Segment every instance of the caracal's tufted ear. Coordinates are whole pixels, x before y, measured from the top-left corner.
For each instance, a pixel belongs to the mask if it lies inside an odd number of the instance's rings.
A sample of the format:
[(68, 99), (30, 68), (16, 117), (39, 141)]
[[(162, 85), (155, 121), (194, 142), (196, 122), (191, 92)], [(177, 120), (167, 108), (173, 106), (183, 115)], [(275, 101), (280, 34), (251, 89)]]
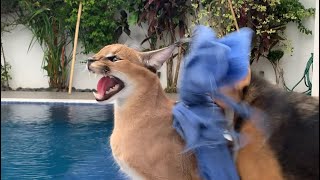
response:
[(142, 61), (146, 66), (156, 68), (154, 69), (159, 70), (165, 61), (169, 59), (173, 52), (176, 47), (176, 45), (175, 44), (170, 46), (156, 50), (144, 52), (140, 52), (140, 56)]
[(167, 47), (152, 51), (144, 52), (140, 52), (140, 56), (143, 63), (148, 67), (152, 67), (156, 69), (157, 70), (159, 70), (165, 61), (169, 59), (176, 47), (181, 46), (182, 44), (190, 42), (192, 40), (189, 38), (183, 38), (181, 39), (175, 43)]

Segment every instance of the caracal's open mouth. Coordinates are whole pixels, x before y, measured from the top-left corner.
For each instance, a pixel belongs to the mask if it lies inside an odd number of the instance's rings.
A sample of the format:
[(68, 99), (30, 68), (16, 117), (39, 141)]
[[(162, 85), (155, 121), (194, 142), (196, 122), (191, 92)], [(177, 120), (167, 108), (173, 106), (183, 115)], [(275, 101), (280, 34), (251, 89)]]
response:
[(109, 75), (107, 76), (105, 76), (100, 79), (97, 85), (97, 92), (93, 92), (94, 95), (97, 101), (104, 101), (109, 99), (113, 96), (119, 92), (125, 87), (123, 82), (119, 79), (116, 77)]

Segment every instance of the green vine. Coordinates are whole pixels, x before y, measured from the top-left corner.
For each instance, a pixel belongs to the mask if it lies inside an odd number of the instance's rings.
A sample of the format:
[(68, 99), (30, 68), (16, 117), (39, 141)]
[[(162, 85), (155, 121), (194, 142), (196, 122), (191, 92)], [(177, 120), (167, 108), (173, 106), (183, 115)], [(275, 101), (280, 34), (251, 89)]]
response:
[[(233, 6), (239, 27), (249, 27), (254, 30), (256, 35), (253, 41), (253, 46), (251, 58), (251, 63), (254, 61), (258, 61), (261, 56), (267, 57), (270, 51), (274, 48), (280, 49), (281, 43), (283, 47), (288, 46), (287, 41), (284, 35), (284, 30), (286, 29), (286, 25), (290, 22), (296, 23), (299, 31), (307, 35), (313, 32), (303, 25), (303, 20), (314, 15), (315, 9), (313, 8), (306, 8), (297, 0), (266, 0), (262, 1), (248, 0), (238, 0), (236, 1), (232, 0)], [(222, 0), (210, 1), (202, 0), (204, 6), (204, 10), (209, 14), (209, 19), (208, 21), (211, 26), (217, 30), (219, 36), (222, 36), (230, 32), (235, 31), (233, 20), (229, 6), (226, 0)]]
[[(104, 46), (108, 44), (116, 43), (123, 31), (129, 35), (130, 33), (129, 26), (127, 22), (127, 13), (124, 11), (128, 5), (127, 1), (123, 0), (115, 0), (111, 1), (107, 0), (102, 0), (98, 1), (92, 0), (82, 0), (83, 7), (81, 17), (80, 27), (79, 32), (79, 39), (83, 44), (85, 54), (92, 52), (96, 52)], [(79, 1), (75, 0), (64, 0), (72, 9), (70, 15), (66, 20), (71, 31), (74, 32), (74, 28), (76, 25)]]
[[(249, 27), (255, 31), (255, 35), (253, 39), (253, 45), (252, 47), (250, 63), (257, 61), (262, 57), (266, 58), (271, 64), (274, 70), (276, 79), (275, 78), (277, 86), (281, 84), (285, 89), (285, 84), (283, 76), (284, 72), (279, 63), (285, 52), (293, 53), (293, 49), (290, 43), (291, 41), (285, 37), (284, 32), (288, 23), (292, 22), (296, 24), (300, 32), (307, 35), (312, 34), (312, 31), (303, 25), (303, 21), (307, 18), (314, 15), (316, 9), (312, 8), (306, 8), (297, 0), (266, 0), (262, 1), (250, 0), (233, 0), (232, 3), (233, 8), (236, 15), (236, 19), (239, 27)], [(195, 13), (193, 21), (193, 25), (201, 22), (214, 28), (220, 37), (228, 33), (236, 30), (230, 7), (227, 0), (217, 0), (213, 1), (207, 0), (192, 0), (192, 5), (194, 8)]]
[[(141, 0), (131, 4), (131, 8), (129, 8), (130, 13), (129, 22), (132, 23), (136, 22), (137, 24), (146, 23), (148, 26), (146, 37), (141, 43), (142, 45), (147, 41), (150, 45), (150, 49), (152, 50), (173, 44), (176, 40), (177, 34), (180, 38), (184, 37), (188, 29), (187, 24), (187, 18), (191, 9), (191, 7), (187, 0)], [(168, 60), (166, 61), (167, 79), (167, 88), (164, 90), (167, 92), (177, 92), (177, 83), (179, 68), (174, 69), (173, 62), (175, 57), (177, 56), (177, 64), (180, 64), (182, 58), (181, 55), (184, 51), (184, 49), (179, 49), (179, 53), (174, 55)]]
[(7, 63), (4, 65), (1, 64), (1, 82), (2, 86), (7, 86), (8, 80), (11, 80), (12, 78), (9, 73), (10, 68), (11, 70), (11, 65)]
[[(177, 35), (181, 37), (188, 36), (193, 25), (198, 24), (202, 24), (210, 26), (215, 29), (219, 37), (236, 30), (234, 24), (229, 5), (227, 0), (134, 0), (130, 1), (120, 0), (82, 0), (83, 6), (79, 34), (79, 38), (84, 48), (84, 53), (96, 52), (107, 44), (116, 43), (123, 32), (130, 36), (129, 25), (146, 23), (148, 25), (146, 37), (140, 44), (148, 42), (151, 50), (163, 47), (171, 44), (176, 41)], [(18, 17), (18, 22), (27, 26), (34, 33), (34, 38), (32, 42), (39, 41), (44, 49), (45, 54), (43, 68), (47, 71), (50, 78), (50, 86), (64, 87), (66, 82), (67, 68), (70, 57), (65, 55), (65, 47), (69, 42), (68, 37), (74, 37), (75, 26), (77, 19), (79, 0), (46, 0), (42, 1), (32, 0), (15, 0), (11, 1), (5, 0), (0, 2), (10, 8), (0, 7), (10, 13), (17, 11)], [(303, 25), (303, 21), (307, 18), (314, 15), (315, 8), (306, 8), (297, 0), (265, 0), (261, 1), (251, 0), (233, 0), (232, 2), (239, 27), (248, 27), (254, 30), (256, 35), (253, 40), (253, 44), (251, 58), (251, 63), (260, 59), (260, 57), (266, 57), (279, 70), (278, 63), (286, 50), (293, 51), (290, 47), (290, 41), (284, 35), (284, 31), (288, 23), (292, 22), (296, 24), (300, 32), (306, 34), (310, 34), (313, 32)], [(185, 52), (183, 48), (167, 62), (167, 92), (176, 92), (177, 76), (179, 69), (173, 69), (173, 57), (178, 56), (177, 64), (181, 62), (181, 55)], [(188, 19), (191, 14), (192, 20), (192, 26), (188, 25)], [(1, 25), (1, 32), (8, 26)]]

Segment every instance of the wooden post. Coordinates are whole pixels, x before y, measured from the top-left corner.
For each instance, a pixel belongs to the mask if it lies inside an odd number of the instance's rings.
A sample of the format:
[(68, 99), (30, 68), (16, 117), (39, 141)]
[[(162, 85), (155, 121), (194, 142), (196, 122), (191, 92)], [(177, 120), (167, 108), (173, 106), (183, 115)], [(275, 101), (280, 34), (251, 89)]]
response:
[(80, 21), (81, 14), (82, 8), (82, 2), (80, 2), (79, 5), (77, 20), (76, 27), (74, 42), (73, 52), (71, 68), (70, 76), (69, 81), (69, 89), (68, 94), (71, 94), (72, 88), (72, 84), (73, 78), (74, 68), (76, 53), (77, 44), (78, 40), (78, 36)]
[(228, 0), (228, 3), (233, 17), (235, 26), (236, 26), (236, 30), (239, 31), (239, 27), (237, 22), (235, 14), (233, 9), (232, 2), (231, 0)]

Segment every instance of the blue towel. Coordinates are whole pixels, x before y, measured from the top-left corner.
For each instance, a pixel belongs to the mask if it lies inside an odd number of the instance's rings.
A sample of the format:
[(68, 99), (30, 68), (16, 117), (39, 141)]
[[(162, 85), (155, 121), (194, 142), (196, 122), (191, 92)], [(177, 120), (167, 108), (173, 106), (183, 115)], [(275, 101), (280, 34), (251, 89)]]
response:
[(181, 72), (181, 78), (179, 90), (179, 103), (176, 104), (173, 110), (174, 121), (173, 126), (186, 143), (186, 151), (192, 150), (196, 155), (199, 170), (201, 177), (206, 180), (237, 180), (239, 179), (233, 159), (227, 145), (227, 141), (224, 137), (225, 130), (227, 129), (227, 121), (224, 116), (222, 109), (215, 104), (212, 99), (218, 98), (232, 107), (236, 112), (246, 117), (250, 116), (249, 107), (245, 105), (236, 103), (219, 93), (219, 88), (232, 85), (246, 76), (248, 72), (249, 62), (249, 58), (252, 35), (252, 30), (248, 28), (243, 28), (238, 32), (234, 32), (220, 39), (216, 38), (215, 34), (210, 28), (203, 26), (197, 26), (192, 39), (189, 54), (185, 57)]

